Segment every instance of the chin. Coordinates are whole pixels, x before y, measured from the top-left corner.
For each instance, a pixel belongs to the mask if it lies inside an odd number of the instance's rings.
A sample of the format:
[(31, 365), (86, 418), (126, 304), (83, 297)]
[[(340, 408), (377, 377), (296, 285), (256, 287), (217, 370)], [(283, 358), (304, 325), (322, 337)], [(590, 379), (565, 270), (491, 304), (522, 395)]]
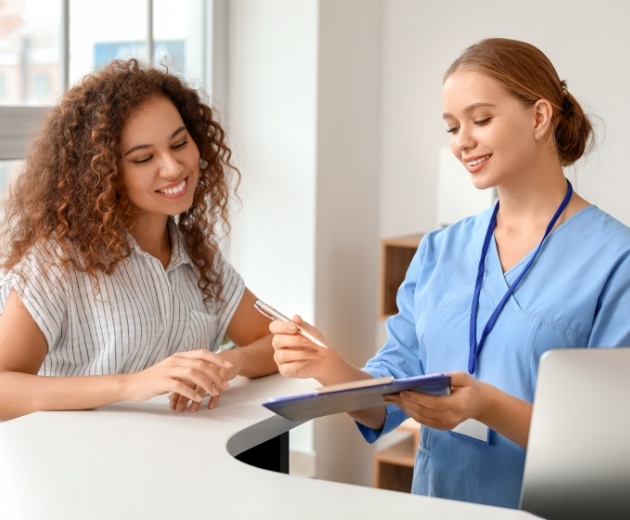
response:
[(473, 177), (472, 180), (472, 184), (476, 189), (480, 190), (484, 190), (489, 189), (495, 187), (495, 183), (490, 182), (487, 180), (482, 179)]

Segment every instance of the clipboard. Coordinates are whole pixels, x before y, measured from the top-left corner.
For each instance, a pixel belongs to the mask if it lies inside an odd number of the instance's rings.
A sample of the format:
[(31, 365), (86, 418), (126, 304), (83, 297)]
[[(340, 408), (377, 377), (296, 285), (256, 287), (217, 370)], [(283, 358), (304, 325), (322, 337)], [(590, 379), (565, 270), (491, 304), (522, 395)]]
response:
[(443, 374), (433, 374), (397, 379), (391, 377), (373, 378), (322, 387), (308, 393), (279, 397), (272, 397), (262, 405), (279, 415), (296, 422), (309, 420), (319, 417), (344, 412), (348, 412), (384, 405), (383, 396), (398, 393), (405, 390), (412, 390), (433, 395), (450, 395), (451, 377)]

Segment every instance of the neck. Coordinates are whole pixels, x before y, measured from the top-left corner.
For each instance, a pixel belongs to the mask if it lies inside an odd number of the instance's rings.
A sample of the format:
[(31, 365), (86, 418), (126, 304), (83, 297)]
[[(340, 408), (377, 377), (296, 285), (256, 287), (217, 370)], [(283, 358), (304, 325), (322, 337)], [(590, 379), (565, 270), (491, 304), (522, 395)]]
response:
[(159, 223), (155, 222), (150, 224), (146, 222), (137, 221), (131, 233), (138, 245), (142, 250), (160, 260), (163, 266), (167, 267), (170, 261), (172, 246), (168, 229), (167, 218), (163, 222)]
[(567, 193), (567, 182), (563, 175), (558, 175), (537, 183), (525, 182), (520, 185), (507, 187), (501, 186), (497, 188), (500, 205), (497, 221), (498, 225), (516, 226), (546, 224), (554, 213)]

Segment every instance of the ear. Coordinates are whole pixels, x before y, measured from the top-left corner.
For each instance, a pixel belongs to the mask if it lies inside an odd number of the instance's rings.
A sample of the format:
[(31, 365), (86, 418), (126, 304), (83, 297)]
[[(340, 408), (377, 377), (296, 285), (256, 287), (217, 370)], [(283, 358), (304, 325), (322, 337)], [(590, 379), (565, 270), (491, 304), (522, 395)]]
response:
[(540, 139), (546, 134), (551, 126), (553, 111), (553, 106), (547, 99), (540, 99), (533, 105), (534, 113), (534, 125), (533, 130), (535, 139)]

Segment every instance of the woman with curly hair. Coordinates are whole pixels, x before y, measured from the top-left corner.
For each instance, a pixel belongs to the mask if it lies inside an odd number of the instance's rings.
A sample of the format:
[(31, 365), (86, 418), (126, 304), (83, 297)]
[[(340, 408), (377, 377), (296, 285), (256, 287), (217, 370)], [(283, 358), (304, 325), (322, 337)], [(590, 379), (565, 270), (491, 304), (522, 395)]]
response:
[[(233, 267), (222, 256), (218, 245), (219, 233), (229, 232), (228, 201), (240, 175), (230, 162), (231, 152), (215, 114), (196, 92), (175, 75), (130, 61), (115, 61), (75, 85), (48, 115), (6, 203), (0, 231), (5, 240), (0, 266), (6, 274), (0, 283), (0, 419), (9, 419), (39, 410), (88, 409), (123, 400), (140, 401), (171, 391), (171, 408), (196, 410), (206, 393), (210, 394), (208, 407), (213, 408), (234, 376), (259, 377), (276, 371), (267, 320), (254, 309), (255, 298)], [(216, 353), (226, 336), (238, 347)]]

